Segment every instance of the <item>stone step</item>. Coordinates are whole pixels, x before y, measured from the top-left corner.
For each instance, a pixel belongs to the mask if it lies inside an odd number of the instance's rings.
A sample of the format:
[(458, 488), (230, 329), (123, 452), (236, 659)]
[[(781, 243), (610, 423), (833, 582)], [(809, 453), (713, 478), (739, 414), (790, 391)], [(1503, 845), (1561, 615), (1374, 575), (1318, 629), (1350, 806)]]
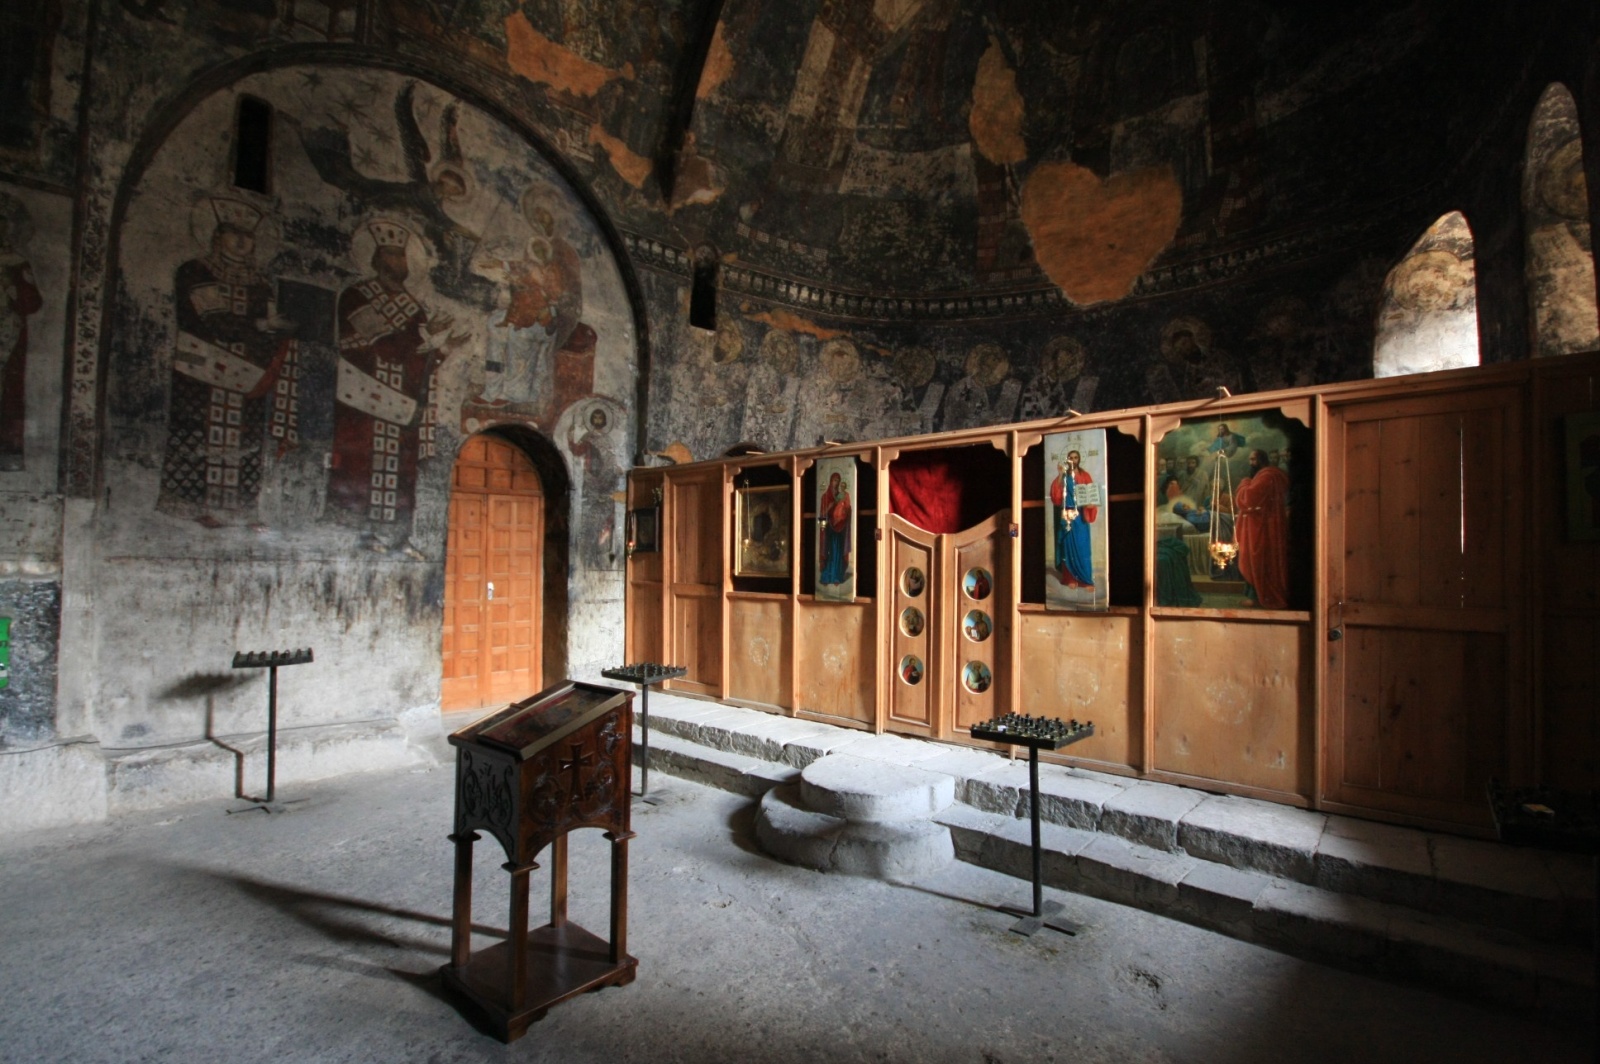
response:
[[(1587, 941), (1594, 924), (1594, 870), (1589, 859), (1314, 812), (1266, 802), (1050, 764), (1040, 765), (1040, 816), (1049, 823), (1112, 836), (1153, 849), (1203, 858), (1234, 869), (1264, 873), (1327, 891), (1411, 907), (1424, 912), (1497, 927), (1547, 942)], [(825, 756), (843, 755), (949, 775), (957, 802), (1016, 819), (1028, 816), (1028, 762), (985, 751), (850, 729), (679, 695), (652, 695), (652, 748), (663, 733), (689, 740), (695, 750), (745, 754), (780, 771), (785, 767), (802, 768)]]
[[(1044, 880), (1051, 886), (1138, 907), (1299, 956), (1402, 979), (1496, 1003), (1587, 1017), (1594, 1007), (1595, 982), (1589, 935), (1580, 928), (1592, 918), (1593, 868), (1586, 859), (1368, 822), (1046, 764), (1041, 769)], [(852, 832), (850, 845), (839, 848), (851, 822), (808, 809), (800, 794), (801, 766), (841, 755), (949, 775), (957, 801), (933, 816), (932, 825), (946, 830), (958, 858), (1018, 877), (1018, 904), (1027, 902), (1031, 873), (1025, 763), (986, 752), (801, 722), (679, 697), (652, 701), (652, 726), (665, 719), (672, 729), (651, 727), (651, 755), (656, 769), (765, 799), (756, 831), (762, 847), (807, 867), (892, 878), (900, 874), (874, 853), (872, 832)], [(678, 737), (679, 712), (721, 745), (712, 747)], [(775, 758), (733, 752), (753, 748)]]
[(870, 822), (846, 819), (807, 808), (798, 785), (786, 784), (773, 788), (761, 797), (755, 828), (757, 841), (766, 852), (789, 862), (821, 871), (896, 880), (907, 879), (933, 872), (949, 864), (956, 856), (949, 827), (925, 818)]
[[(1137, 844), (1118, 837), (1045, 823), (1041, 828), (1042, 880), (1047, 886), (1143, 909), (1311, 960), (1412, 981), (1503, 1006), (1583, 1017), (1594, 1009), (1595, 971), (1587, 941), (1557, 945), (1403, 906), (1322, 889), (1282, 878)], [(957, 805), (934, 818), (950, 828), (959, 859), (1032, 882), (1031, 829), (1028, 822)], [(1028, 882), (1018, 882), (1018, 904), (1027, 904)]]
[(955, 778), (947, 774), (860, 758), (837, 752), (807, 764), (800, 774), (800, 794), (804, 805), (811, 810), (853, 822), (885, 822), (929, 817), (949, 807), (955, 799)]

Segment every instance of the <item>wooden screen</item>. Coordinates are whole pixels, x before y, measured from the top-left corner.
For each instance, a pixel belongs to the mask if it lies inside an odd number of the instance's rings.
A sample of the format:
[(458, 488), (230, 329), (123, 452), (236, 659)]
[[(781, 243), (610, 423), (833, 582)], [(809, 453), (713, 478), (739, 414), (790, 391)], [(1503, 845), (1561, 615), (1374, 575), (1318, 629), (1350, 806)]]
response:
[(688, 669), (686, 677), (671, 682), (672, 688), (716, 695), (722, 694), (723, 542), (724, 511), (722, 469), (713, 468), (694, 478), (669, 481), (666, 495), (671, 528), (667, 534), (670, 626), (669, 660)]
[(539, 477), (525, 454), (516, 446), (492, 436), (476, 436), (464, 443), (453, 471), (446, 554), (445, 599), (443, 615), (441, 708), (446, 711), (475, 708), (509, 702), (536, 692), (542, 685), (540, 653), (542, 616), (543, 495)]
[(1348, 404), (1334, 409), (1329, 431), (1328, 666), (1324, 791), (1329, 803), (1402, 814), (1421, 820), (1485, 827), (1489, 820), (1485, 788), (1491, 775), (1504, 778), (1518, 739), (1514, 725), (1525, 705), (1517, 670), (1522, 647), (1515, 621), (1526, 477), (1520, 426), (1520, 392), (1500, 389)]

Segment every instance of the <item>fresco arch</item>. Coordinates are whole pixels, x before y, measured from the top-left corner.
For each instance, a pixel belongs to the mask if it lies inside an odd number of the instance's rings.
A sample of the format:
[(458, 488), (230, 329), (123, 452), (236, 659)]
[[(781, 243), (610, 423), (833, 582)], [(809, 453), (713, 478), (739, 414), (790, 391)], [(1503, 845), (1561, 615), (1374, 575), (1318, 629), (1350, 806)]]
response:
[(1566, 354), (1600, 348), (1600, 317), (1597, 313), (1595, 269), (1591, 235), (1591, 205), (1585, 169), (1580, 116), (1571, 92), (1559, 82), (1547, 87), (1533, 113), (1529, 128), (1522, 184), (1522, 197), (1527, 245), (1526, 268), (1531, 332), (1535, 357)]
[(1373, 357), (1373, 376), (1380, 377), (1474, 366), (1480, 364), (1474, 244), (1471, 228), (1462, 212), (1453, 211), (1442, 216), (1427, 229), (1385, 279), (1378, 316)]

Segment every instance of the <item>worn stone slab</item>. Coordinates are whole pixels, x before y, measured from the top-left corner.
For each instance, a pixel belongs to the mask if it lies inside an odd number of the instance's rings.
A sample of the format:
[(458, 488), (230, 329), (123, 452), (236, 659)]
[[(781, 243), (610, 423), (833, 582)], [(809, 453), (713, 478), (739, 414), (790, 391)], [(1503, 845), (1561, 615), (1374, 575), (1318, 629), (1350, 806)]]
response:
[(1541, 851), (1491, 842), (1441, 835), (1430, 835), (1434, 874), (1443, 888), (1466, 886), (1492, 892), (1548, 901), (1561, 898), (1561, 891)]
[[(658, 735), (652, 731), (650, 746), (651, 768), (731, 792), (758, 798), (777, 782), (769, 775), (777, 771), (771, 764), (749, 756), (709, 747), (670, 735)], [(640, 752), (636, 744), (635, 757)]]
[(1137, 845), (1113, 836), (1094, 834), (1089, 844), (1077, 855), (1078, 871), (1084, 884), (1082, 891), (1104, 899), (1156, 912), (1169, 912), (1176, 909), (1179, 901), (1178, 884), (1191, 873), (1199, 862), (1194, 858)]
[(823, 724), (824, 731), (791, 740), (785, 744), (783, 759), (789, 764), (802, 769), (812, 762), (831, 753), (843, 751), (869, 737), (867, 732)]
[(1248, 937), (1256, 902), (1274, 880), (1264, 874), (1239, 870), (1207, 861), (1198, 861), (1178, 884), (1178, 913), (1191, 922), (1238, 937)]
[(1319, 842), (1315, 858), (1314, 885), (1327, 890), (1364, 896), (1423, 909), (1436, 905), (1437, 891), (1433, 874), (1428, 834), (1418, 830), (1332, 815)]
[(1593, 981), (1593, 957), (1585, 950), (1534, 946), (1524, 939), (1509, 932), (1473, 927), (1433, 914), (1398, 912), (1390, 922), (1391, 965), (1440, 987), (1493, 1001), (1505, 1007), (1540, 1008), (1542, 984), (1577, 986)]
[[(744, 711), (731, 707), (723, 707), (717, 712), (705, 715), (691, 721), (681, 721), (671, 730), (674, 734), (686, 740), (714, 749), (732, 751), (734, 734), (745, 721)], [(656, 730), (652, 720), (652, 731)]]
[(948, 774), (957, 780), (958, 790), (967, 779), (983, 774), (996, 766), (1000, 759), (993, 753), (956, 747), (943, 747), (940, 753), (929, 759), (916, 761), (916, 767)]
[(1440, 835), (1429, 836), (1436, 884), (1438, 910), (1454, 917), (1514, 930), (1549, 941), (1559, 941), (1574, 933), (1561, 887), (1542, 851), (1491, 842)]
[(955, 856), (950, 829), (929, 820), (909, 820), (889, 822), (848, 823), (839, 836), (832, 856), (832, 870), (841, 873), (897, 881), (924, 875), (944, 867), (952, 862)]
[(860, 733), (859, 737), (851, 746), (848, 753), (855, 757), (892, 764), (911, 766), (936, 756), (945, 749), (938, 744), (918, 739), (904, 738), (888, 734), (876, 735)]
[(1314, 880), (1314, 857), (1326, 823), (1327, 816), (1262, 801), (1231, 796), (1209, 796), (1181, 819), (1178, 829), (1178, 847), (1192, 856), (1236, 867), (1255, 870), (1307, 884)]
[(954, 778), (944, 773), (929, 772), (915, 767), (865, 759), (850, 753), (840, 753), (817, 760), (801, 771), (801, 797), (808, 808), (855, 822), (877, 822), (929, 817), (950, 805), (955, 797)]
[(1012, 816), (1027, 815), (1026, 800), (1029, 784), (1027, 764), (1007, 761), (1002, 759), (986, 771), (965, 779), (960, 787), (959, 799), (983, 811)]
[(785, 748), (789, 742), (820, 734), (825, 725), (762, 713), (760, 719), (745, 722), (730, 735), (730, 749), (773, 762), (784, 762)]
[[(1093, 833), (1053, 824), (1041, 823), (1041, 879), (1044, 884), (1066, 890), (1080, 890), (1081, 878), (1076, 863), (1077, 856), (1097, 838)], [(1031, 883), (1032, 871), (1031, 823), (1026, 821), (996, 817), (994, 828), (983, 843), (977, 863), (984, 867), (1007, 874)]]
[(1251, 921), (1252, 937), (1259, 942), (1297, 954), (1345, 964), (1375, 965), (1388, 947), (1390, 919), (1396, 908), (1380, 902), (1321, 890), (1310, 886), (1276, 879), (1256, 899)]
[(833, 854), (846, 821), (807, 809), (801, 803), (798, 785), (789, 784), (773, 788), (762, 796), (755, 823), (755, 834), (758, 843), (765, 852), (788, 862), (821, 871), (829, 870), (833, 864)]
[(962, 803), (955, 803), (933, 816), (933, 821), (949, 827), (958, 858), (967, 862), (982, 865), (981, 851), (990, 836), (1003, 830), (1013, 822), (1013, 818), (982, 812)]
[(1173, 851), (1178, 850), (1178, 825), (1183, 818), (1208, 796), (1204, 793), (1164, 784), (1138, 783), (1124, 788), (1103, 804), (1100, 815), (1099, 830), (1154, 849)]
[(652, 727), (658, 719), (677, 721), (691, 721), (718, 712), (728, 707), (717, 701), (694, 698), (663, 691), (659, 688), (653, 688), (650, 697), (650, 711)]
[[(1104, 804), (1122, 794), (1125, 786), (1091, 778), (1057, 766), (1041, 765), (1039, 775), (1040, 818), (1048, 822), (1090, 831), (1098, 829)], [(1028, 796), (1024, 792), (1019, 815), (1031, 815), (1027, 808)]]

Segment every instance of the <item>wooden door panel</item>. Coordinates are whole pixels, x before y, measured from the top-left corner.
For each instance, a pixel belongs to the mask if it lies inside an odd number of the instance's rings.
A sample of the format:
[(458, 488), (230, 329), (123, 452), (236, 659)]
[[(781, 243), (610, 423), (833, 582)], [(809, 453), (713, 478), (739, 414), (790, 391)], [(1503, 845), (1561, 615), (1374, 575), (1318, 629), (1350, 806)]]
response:
[[(935, 566), (934, 537), (896, 516), (890, 518), (891, 541), (890, 558), (892, 597), (888, 620), (890, 626), (889, 689), (889, 729), (917, 734), (927, 734), (935, 725), (936, 694), (943, 679), (943, 661), (936, 633), (942, 630), (935, 590), (941, 578)], [(915, 610), (921, 618), (920, 630), (906, 623), (906, 610)], [(909, 574), (914, 570), (920, 574), (920, 587)]]
[(441, 701), (444, 710), (476, 708), (522, 698), (543, 686), (540, 659), (543, 531), (543, 510), (536, 472), (523, 452), (503, 440), (476, 436), (463, 445), (454, 472), (447, 538)]
[[(950, 605), (944, 640), (954, 672), (948, 681), (955, 696), (950, 730), (953, 735), (967, 735), (972, 724), (995, 718), (997, 706), (1006, 704), (999, 689), (1007, 674), (1005, 667), (1009, 638), (1003, 617), (1010, 613), (996, 604), (1009, 601), (1001, 585), (1010, 569), (1000, 564), (999, 541), (1004, 524), (992, 519), (984, 523), (971, 538), (958, 538), (966, 534), (952, 534), (951, 564), (943, 580)], [(977, 595), (968, 595), (967, 574), (981, 571), (988, 574), (986, 590), (979, 586)], [(1008, 519), (1009, 510), (999, 515)]]
[(1329, 621), (1339, 639), (1327, 643), (1328, 669), (1324, 796), (1330, 803), (1480, 827), (1488, 821), (1484, 788), (1491, 775), (1505, 776), (1517, 697), (1514, 676), (1519, 637), (1510, 592), (1518, 583), (1511, 520), (1521, 500), (1521, 442), (1517, 428), (1518, 392), (1494, 390), (1357, 404), (1333, 411), (1330, 430)]

